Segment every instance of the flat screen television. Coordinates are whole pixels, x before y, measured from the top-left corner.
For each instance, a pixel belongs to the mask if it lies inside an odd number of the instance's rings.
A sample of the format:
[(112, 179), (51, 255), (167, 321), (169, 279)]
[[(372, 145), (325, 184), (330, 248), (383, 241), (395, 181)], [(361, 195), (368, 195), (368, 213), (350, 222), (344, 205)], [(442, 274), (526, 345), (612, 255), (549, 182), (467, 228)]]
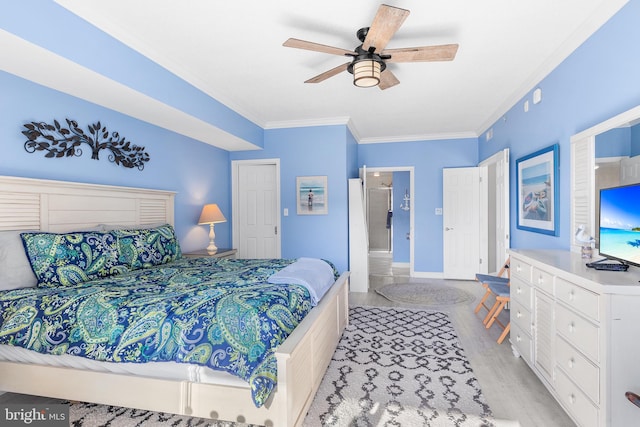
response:
[(600, 200), (599, 217), (600, 221), (599, 236), (599, 251), (602, 256), (625, 263), (640, 266), (640, 184), (635, 184), (604, 189), (600, 190)]

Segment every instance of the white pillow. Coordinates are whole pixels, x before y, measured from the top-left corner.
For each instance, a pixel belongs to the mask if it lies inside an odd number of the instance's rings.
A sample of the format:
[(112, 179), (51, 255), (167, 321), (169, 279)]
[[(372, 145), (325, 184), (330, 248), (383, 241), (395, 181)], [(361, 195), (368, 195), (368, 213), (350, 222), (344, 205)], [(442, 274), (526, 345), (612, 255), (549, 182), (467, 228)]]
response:
[(0, 291), (29, 287), (36, 287), (37, 281), (26, 255), (20, 233), (28, 230), (22, 230), (20, 231), (0, 231)]

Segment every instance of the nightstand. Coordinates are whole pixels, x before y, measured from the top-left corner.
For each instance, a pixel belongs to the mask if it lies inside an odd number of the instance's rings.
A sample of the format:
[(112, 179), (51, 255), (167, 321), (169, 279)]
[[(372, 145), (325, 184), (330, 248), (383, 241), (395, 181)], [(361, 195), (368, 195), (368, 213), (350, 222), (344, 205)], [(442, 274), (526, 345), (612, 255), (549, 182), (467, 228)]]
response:
[(205, 249), (200, 250), (187, 253), (182, 253), (183, 257), (190, 258), (208, 257), (219, 258), (235, 258), (236, 256), (237, 249), (223, 248), (219, 248), (215, 254), (211, 254)]

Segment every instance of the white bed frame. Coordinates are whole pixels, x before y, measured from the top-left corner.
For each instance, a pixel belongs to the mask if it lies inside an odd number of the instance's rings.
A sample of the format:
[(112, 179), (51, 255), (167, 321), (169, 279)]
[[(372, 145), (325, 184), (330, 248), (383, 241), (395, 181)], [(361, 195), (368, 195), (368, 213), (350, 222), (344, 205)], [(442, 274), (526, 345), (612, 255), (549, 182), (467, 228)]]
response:
[[(348, 320), (348, 271), (340, 276), (331, 289), (281, 345), (276, 354), (278, 370), (278, 385), (268, 402), (262, 408), (256, 408), (247, 388), (116, 374), (68, 368), (0, 361), (0, 392), (12, 392), (158, 411), (206, 418), (280, 427), (301, 425), (318, 388)], [(90, 228), (99, 224), (120, 225), (138, 225), (164, 223), (174, 224), (174, 192), (167, 191), (0, 176), (0, 230), (38, 230), (59, 232)]]

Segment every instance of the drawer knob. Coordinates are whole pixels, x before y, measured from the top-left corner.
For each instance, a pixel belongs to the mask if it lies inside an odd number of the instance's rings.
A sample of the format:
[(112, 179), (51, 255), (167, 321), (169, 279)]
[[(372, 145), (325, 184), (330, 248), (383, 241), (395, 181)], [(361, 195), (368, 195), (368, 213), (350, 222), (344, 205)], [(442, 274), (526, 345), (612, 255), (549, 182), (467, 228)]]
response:
[(521, 294), (522, 292), (522, 288), (518, 287), (516, 291), (517, 294)]
[(523, 317), (522, 316), (522, 313), (518, 310), (517, 314), (516, 312), (516, 317), (519, 318)]
[(569, 397), (569, 402), (573, 404), (576, 402), (576, 398), (574, 394), (570, 394)]
[(568, 326), (568, 330), (571, 334), (572, 333), (575, 331), (575, 325), (572, 321)]
[(520, 335), (517, 335), (516, 340), (518, 342), (522, 341), (522, 339)]
[(574, 300), (575, 296), (574, 292), (572, 289), (569, 293), (569, 300), (572, 301)]
[(570, 358), (568, 361), (568, 366), (569, 368), (573, 368), (575, 363), (575, 362), (574, 358)]

